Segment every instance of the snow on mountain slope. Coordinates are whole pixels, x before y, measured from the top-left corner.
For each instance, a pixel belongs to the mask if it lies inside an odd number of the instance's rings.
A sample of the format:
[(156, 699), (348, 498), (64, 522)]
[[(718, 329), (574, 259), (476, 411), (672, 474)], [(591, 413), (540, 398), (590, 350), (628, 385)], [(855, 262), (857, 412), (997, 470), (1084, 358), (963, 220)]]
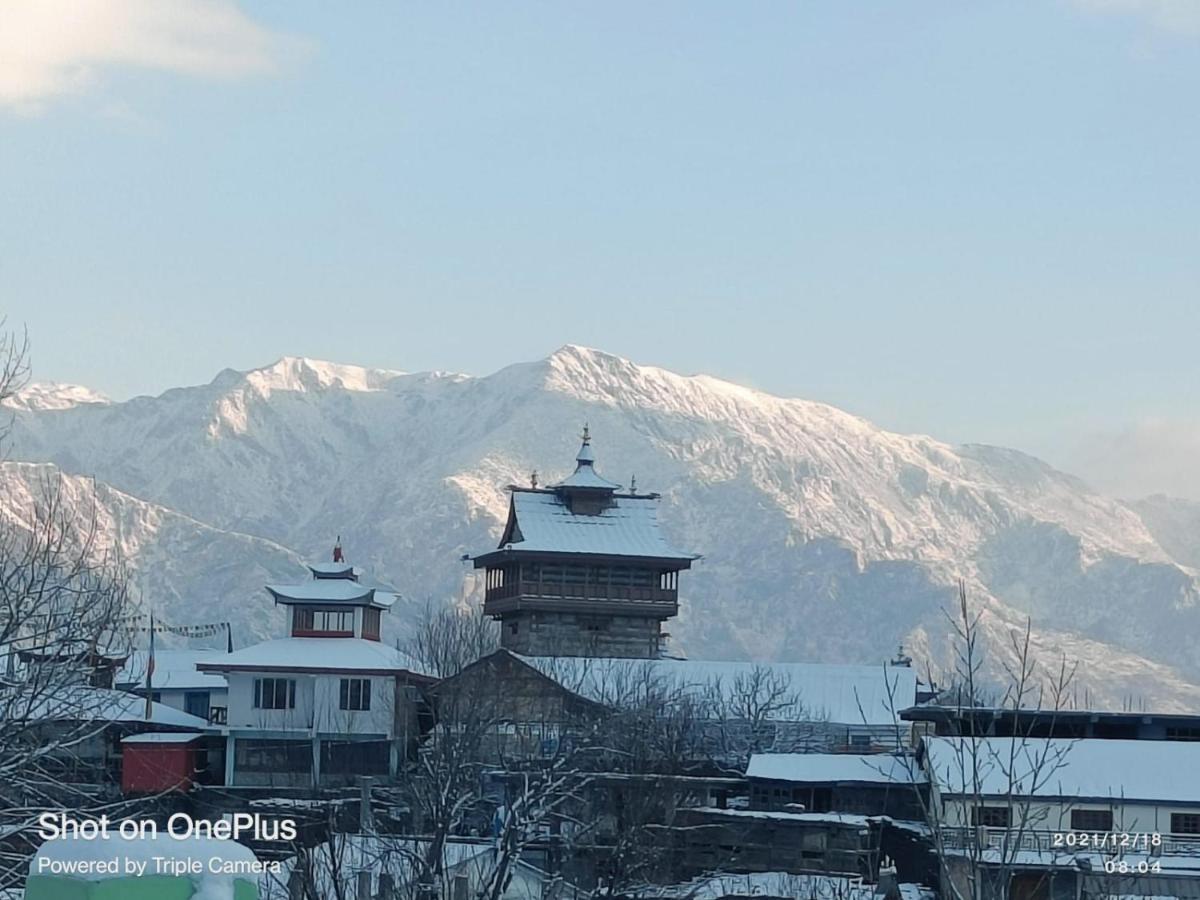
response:
[(65, 409), (82, 404), (106, 404), (111, 401), (105, 396), (84, 386), (49, 382), (31, 384), (4, 401), (4, 405), (15, 409), (30, 410), (52, 410)]
[(221, 530), (256, 535), (307, 556), (324, 554), (338, 533), (352, 560), (401, 590), (412, 604), (470, 596), (480, 585), (458, 557), (493, 546), (506, 510), (505, 484), (526, 481), (534, 468), (546, 483), (568, 472), (584, 420), (591, 424), (599, 467), (610, 479), (662, 492), (662, 519), (672, 543), (705, 556), (683, 583), (683, 613), (671, 626), (678, 647), (696, 655), (867, 662), (889, 656), (901, 640), (943, 662), (948, 656), (943, 609), (961, 577), (989, 611), (987, 622), (997, 644), (1025, 612), (1035, 616), (1041, 647), (1069, 647), (1084, 655), (1093, 696), (1117, 699), (1135, 692), (1163, 707), (1199, 706), (1188, 682), (1200, 683), (1200, 649), (1187, 640), (1200, 626), (1195, 575), (1177, 564), (1133, 510), (1022, 453), (984, 446), (953, 447), (930, 437), (892, 434), (825, 404), (775, 397), (706, 376), (683, 376), (586, 348), (567, 346), (544, 360), (513, 365), (487, 377), (389, 372), (291, 358), (250, 373), (222, 372), (212, 383), (104, 406), (18, 411), (13, 439), (16, 458), (52, 462)]
[[(135, 498), (81, 475), (63, 475), (63, 505), (78, 516), (82, 526), (94, 512), (97, 531), (96, 552), (123, 561), (133, 574), (133, 595), (162, 622), (179, 625), (232, 621), (238, 625), (234, 632), (235, 644), (242, 645), (283, 627), (283, 613), (272, 606), (262, 585), (267, 581), (300, 580), (309, 574), (295, 554), (269, 541), (215, 529), (175, 512)], [(44, 502), (49, 487), (60, 474), (52, 464), (6, 463), (0, 466), (0, 516), (26, 529), (35, 519), (35, 505)]]

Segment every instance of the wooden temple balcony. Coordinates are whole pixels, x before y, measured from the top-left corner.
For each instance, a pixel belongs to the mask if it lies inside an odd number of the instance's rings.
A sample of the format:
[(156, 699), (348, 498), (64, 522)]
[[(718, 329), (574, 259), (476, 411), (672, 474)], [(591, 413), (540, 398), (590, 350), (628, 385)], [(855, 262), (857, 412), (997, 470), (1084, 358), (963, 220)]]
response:
[(651, 615), (669, 618), (678, 614), (678, 589), (658, 586), (562, 583), (514, 580), (485, 590), (484, 614), (495, 616), (519, 610), (570, 611), (591, 614), (621, 614), (623, 609), (634, 615)]

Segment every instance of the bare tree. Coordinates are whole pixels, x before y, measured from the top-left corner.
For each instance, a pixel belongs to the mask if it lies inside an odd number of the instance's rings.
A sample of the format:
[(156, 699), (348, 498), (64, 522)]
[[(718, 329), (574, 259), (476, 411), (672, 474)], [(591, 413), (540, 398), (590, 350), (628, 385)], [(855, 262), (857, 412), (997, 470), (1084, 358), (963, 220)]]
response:
[[(984, 611), (971, 606), (964, 583), (959, 583), (956, 607), (946, 614), (952, 629), (954, 652), (948, 687), (941, 693), (938, 703), (951, 709), (962, 732), (951, 745), (950, 760), (937, 767), (927, 751), (924, 756), (924, 770), (931, 782), (929, 791), (913, 778), (937, 859), (943, 895), (959, 900), (989, 900), (1007, 897), (1020, 854), (1034, 844), (1033, 833), (1047, 826), (1047, 809), (1030, 800), (1067, 764), (1071, 741), (1052, 741), (1033, 735), (1036, 726), (1053, 728), (1056, 713), (1066, 708), (1075, 669), (1064, 658), (1049, 670), (1033, 654), (1031, 622), (1009, 633), (1008, 645), (1000, 648), (998, 666), (990, 657), (980, 625)], [(1014, 732), (1009, 741), (989, 740), (977, 711), (984, 709), (1010, 711)], [(900, 724), (893, 691), (889, 689), (889, 698), (900, 741)], [(988, 816), (1005, 825), (992, 829), (987, 828)], [(917, 775), (916, 762), (907, 760), (912, 774)], [(967, 822), (952, 817), (956, 813), (967, 816)], [(946, 795), (953, 795), (955, 802), (946, 802)], [(1017, 711), (1035, 712), (1023, 717)]]
[[(21, 839), (44, 810), (66, 807), (85, 808), (97, 806), (97, 792), (82, 788), (82, 780), (92, 780), (105, 761), (104, 732), (114, 715), (127, 715), (130, 698), (103, 688), (104, 673), (127, 653), (130, 639), (123, 627), (131, 603), (122, 564), (100, 539), (94, 491), (80, 491), (56, 472), (44, 475), (27, 496), (9, 480), (0, 514), (0, 834), (7, 837), (0, 854), (0, 887), (23, 877), (30, 845)], [(23, 386), (28, 372), (26, 337), (12, 332), (0, 333), (0, 403), (10, 398)]]
[(406, 640), (401, 643), (400, 648), (422, 665), (425, 672), (440, 679), (448, 678), (459, 673), (469, 665), (494, 651), (499, 645), (499, 636), (496, 623), (485, 616), (478, 607), (467, 610), (451, 607), (437, 607), (428, 602), (422, 615)]

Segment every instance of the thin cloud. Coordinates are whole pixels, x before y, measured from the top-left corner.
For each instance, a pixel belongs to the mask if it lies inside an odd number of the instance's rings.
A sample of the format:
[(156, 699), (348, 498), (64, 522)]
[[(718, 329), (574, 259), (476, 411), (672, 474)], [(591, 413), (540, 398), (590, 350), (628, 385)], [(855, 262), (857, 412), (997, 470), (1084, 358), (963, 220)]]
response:
[(305, 51), (305, 42), (272, 31), (253, 21), (231, 0), (6, 0), (0, 16), (0, 106), (23, 112), (37, 112), (55, 97), (87, 90), (105, 68), (126, 67), (163, 71), (211, 79), (233, 79), (273, 74)]
[(1200, 0), (1073, 0), (1075, 6), (1087, 12), (1135, 16), (1143, 19), (1158, 30), (1174, 34), (1192, 37), (1200, 37)]
[(1200, 421), (1157, 419), (1149, 419), (1122, 430), (1089, 434), (1079, 441), (1066, 468), (1084, 478), (1107, 493), (1124, 498), (1135, 498), (1159, 493), (1200, 501), (1200, 470), (1195, 463), (1200, 457)]

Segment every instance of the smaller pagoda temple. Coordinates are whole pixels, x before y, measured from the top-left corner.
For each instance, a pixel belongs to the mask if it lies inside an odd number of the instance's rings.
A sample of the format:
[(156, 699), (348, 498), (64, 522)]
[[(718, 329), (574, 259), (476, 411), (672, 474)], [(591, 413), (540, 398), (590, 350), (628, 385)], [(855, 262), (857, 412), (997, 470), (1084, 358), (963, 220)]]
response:
[(339, 546), (334, 553), (335, 561), (328, 563), (312, 563), (308, 567), (313, 577), (311, 581), (290, 585), (266, 585), (276, 604), (290, 607), (290, 633), (292, 637), (336, 637), (357, 638), (380, 641), (381, 613), (395, 604), (395, 595), (360, 582), (357, 570), (342, 559)]
[(530, 488), (512, 486), (507, 522), (497, 549), (474, 558), (474, 567), (486, 569), (484, 613), (501, 621), (501, 646), (516, 653), (535, 656), (579, 656), (651, 658), (661, 656), (665, 637), (661, 624), (678, 613), (678, 573), (690, 567), (695, 556), (675, 550), (662, 534), (657, 517), (658, 494), (627, 491), (597, 473), (589, 431), (585, 425), (573, 475), (556, 484), (541, 489), (533, 477)]
[(229, 683), (225, 760), (225, 784), (239, 786), (337, 786), (363, 775), (396, 776), (402, 759), (414, 752), (420, 730), (418, 689), (433, 682), (411, 658), (380, 640), (381, 613), (396, 605), (396, 593), (361, 582), (357, 571), (344, 560), (339, 543), (330, 562), (309, 564), (312, 579), (297, 584), (265, 586), (275, 603), (289, 609), (289, 635), (196, 662), (198, 671), (224, 675)]

